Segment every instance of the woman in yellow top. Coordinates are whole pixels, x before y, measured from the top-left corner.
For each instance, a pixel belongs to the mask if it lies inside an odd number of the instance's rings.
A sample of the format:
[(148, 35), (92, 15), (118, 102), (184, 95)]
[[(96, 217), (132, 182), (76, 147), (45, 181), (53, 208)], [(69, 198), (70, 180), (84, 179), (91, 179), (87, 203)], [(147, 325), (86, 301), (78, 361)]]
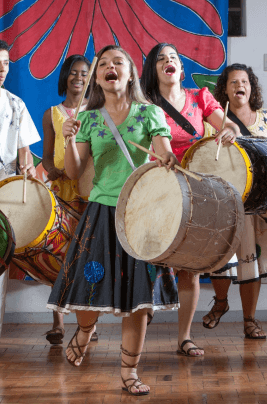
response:
[[(66, 119), (74, 116), (86, 79), (90, 67), (90, 63), (88, 59), (81, 55), (72, 55), (66, 59), (61, 68), (58, 84), (58, 92), (59, 96), (66, 96), (65, 100), (57, 106), (53, 106), (45, 111), (43, 118), (43, 130), (44, 134), (43, 147), (43, 167), (48, 171), (48, 179), (52, 181), (51, 188), (58, 197), (71, 204), (77, 197), (73, 189), (73, 183), (64, 172), (64, 140), (62, 132), (62, 126)], [(57, 312), (53, 312), (53, 329), (47, 332), (47, 340), (52, 344), (57, 344), (61, 343), (64, 336), (63, 314)], [(88, 88), (81, 106), (80, 111), (85, 110), (87, 104)], [(96, 332), (91, 340), (97, 340)]]

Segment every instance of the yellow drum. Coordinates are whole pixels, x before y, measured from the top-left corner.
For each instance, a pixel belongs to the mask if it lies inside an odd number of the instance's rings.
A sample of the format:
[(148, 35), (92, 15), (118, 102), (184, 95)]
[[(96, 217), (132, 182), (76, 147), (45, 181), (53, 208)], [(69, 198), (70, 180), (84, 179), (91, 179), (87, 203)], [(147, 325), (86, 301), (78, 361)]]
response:
[(206, 174), (212, 174), (220, 177), (234, 185), (242, 197), (242, 201), (245, 202), (251, 193), (253, 184), (253, 176), (252, 163), (250, 157), (251, 154), (247, 152), (243, 145), (236, 142), (233, 144), (228, 144), (221, 147), (218, 161), (215, 161), (218, 146), (214, 139), (215, 138), (205, 138), (198, 141), (191, 147), (187, 150), (181, 163), (183, 168), (187, 168), (191, 171)]
[(6, 179), (0, 182), (0, 208), (11, 222), (16, 238), (16, 247), (12, 262), (19, 268), (41, 283), (52, 285), (55, 281), (62, 264), (78, 222), (77, 218), (72, 214), (71, 210), (67, 210), (65, 206), (61, 205), (50, 190), (40, 181), (36, 179), (31, 180), (27, 180), (26, 185), (27, 194), (26, 203), (23, 203), (23, 176), (15, 176)]

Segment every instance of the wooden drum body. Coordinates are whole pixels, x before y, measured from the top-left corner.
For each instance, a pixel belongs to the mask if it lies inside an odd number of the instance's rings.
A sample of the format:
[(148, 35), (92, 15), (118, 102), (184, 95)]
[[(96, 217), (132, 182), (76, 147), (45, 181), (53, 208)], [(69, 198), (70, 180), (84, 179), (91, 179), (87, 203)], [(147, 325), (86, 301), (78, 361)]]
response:
[(123, 248), (133, 257), (159, 265), (173, 267), (197, 273), (216, 271), (225, 265), (233, 255), (240, 243), (244, 220), (244, 210), (241, 197), (235, 188), (220, 178), (208, 175), (201, 175), (202, 183), (179, 172), (169, 171), (164, 167), (159, 168), (155, 163), (148, 163), (135, 170), (127, 180), (119, 196), (116, 211), (116, 228), (117, 234)]
[(182, 166), (192, 171), (219, 176), (234, 185), (242, 197), (244, 204), (245, 212), (253, 214), (260, 213), (264, 213), (267, 209), (267, 194), (265, 185), (267, 182), (267, 162), (266, 158), (267, 152), (267, 140), (241, 137), (233, 144), (228, 144), (221, 147), (218, 161), (215, 160), (217, 149), (217, 145), (213, 138), (202, 139), (194, 144), (186, 153), (182, 161)]
[(15, 237), (13, 229), (8, 219), (2, 211), (0, 211), (0, 277), (6, 269), (7, 269), (15, 250)]
[(16, 247), (12, 262), (20, 269), (27, 273), (34, 279), (41, 283), (52, 285), (55, 281), (64, 259), (66, 253), (77, 225), (78, 221), (66, 208), (59, 203), (51, 191), (40, 181), (36, 179), (27, 180), (27, 196), (26, 203), (22, 203), (23, 195), (23, 176), (15, 176), (6, 179), (0, 182), (0, 208), (10, 220), (16, 236)]

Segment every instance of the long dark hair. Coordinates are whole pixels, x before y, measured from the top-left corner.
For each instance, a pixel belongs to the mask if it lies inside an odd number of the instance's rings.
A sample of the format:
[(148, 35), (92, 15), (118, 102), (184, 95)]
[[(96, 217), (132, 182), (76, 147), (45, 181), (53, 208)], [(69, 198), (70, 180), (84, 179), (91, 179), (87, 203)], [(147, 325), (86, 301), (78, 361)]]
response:
[(105, 102), (105, 98), (104, 93), (100, 85), (96, 84), (96, 73), (98, 64), (100, 59), (104, 53), (110, 50), (117, 50), (124, 54), (129, 62), (130, 66), (130, 73), (132, 77), (132, 81), (128, 85), (128, 89), (129, 95), (131, 100), (140, 103), (148, 103), (145, 98), (143, 94), (140, 86), (138, 74), (137, 69), (130, 55), (123, 49), (119, 46), (113, 45), (108, 45), (100, 50), (97, 54), (98, 61), (94, 70), (91, 80), (90, 84), (89, 99), (87, 107), (87, 110), (97, 109), (102, 108)]
[(159, 88), (158, 78), (156, 69), (156, 65), (159, 55), (163, 48), (167, 46), (172, 47), (176, 52), (178, 57), (181, 64), (181, 69), (184, 74), (184, 67), (176, 47), (172, 44), (164, 42), (165, 43), (160, 43), (153, 47), (147, 56), (143, 69), (141, 77), (141, 87), (147, 99), (153, 103), (157, 105), (161, 106), (161, 98)]
[(0, 50), (6, 50), (9, 54), (9, 46), (6, 41), (2, 40), (0, 40)]
[[(75, 54), (76, 55), (72, 55), (65, 60), (61, 68), (59, 77), (58, 86), (58, 92), (59, 96), (65, 96), (67, 91), (67, 80), (69, 76), (73, 66), (75, 63), (81, 61), (87, 64), (87, 65), (89, 69), (91, 65), (89, 60), (84, 56), (83, 55)], [(86, 92), (85, 96), (87, 99), (89, 92), (89, 87)]]
[(226, 105), (226, 103), (229, 99), (227, 94), (225, 94), (227, 83), (228, 77), (230, 72), (238, 70), (241, 70), (246, 72), (248, 76), (251, 88), (251, 93), (249, 101), (250, 107), (253, 112), (259, 109), (263, 106), (263, 102), (261, 89), (258, 83), (258, 78), (254, 73), (251, 67), (248, 67), (244, 64), (240, 64), (236, 63), (226, 67), (218, 78), (217, 83), (214, 90), (214, 95), (215, 99), (219, 102), (224, 109)]

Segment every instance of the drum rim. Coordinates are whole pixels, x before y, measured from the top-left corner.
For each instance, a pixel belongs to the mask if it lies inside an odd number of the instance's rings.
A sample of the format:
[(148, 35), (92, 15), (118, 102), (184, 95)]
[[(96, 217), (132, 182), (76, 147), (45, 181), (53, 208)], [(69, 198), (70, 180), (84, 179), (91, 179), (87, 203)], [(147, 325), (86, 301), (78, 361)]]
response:
[[(43, 239), (46, 233), (51, 230), (54, 224), (56, 217), (56, 204), (57, 206), (56, 200), (53, 194), (45, 184), (41, 181), (35, 178), (31, 178), (29, 181), (37, 182), (47, 190), (50, 196), (52, 208), (51, 209), (51, 214), (49, 219), (45, 227), (38, 237), (36, 238), (28, 244), (24, 246), (16, 248), (15, 250), (15, 254), (23, 253), (26, 249), (30, 247), (34, 247), (40, 243)], [(25, 179), (23, 175), (19, 175), (17, 176), (13, 176), (0, 181), (0, 188), (6, 184), (13, 181), (21, 180)], [(11, 225), (12, 227), (12, 222)]]
[[(0, 277), (8, 267), (9, 264), (14, 254), (16, 242), (15, 237), (14, 230), (9, 220), (2, 210), (0, 210), (0, 215), (2, 214), (6, 220), (6, 222), (8, 226), (9, 234), (7, 233), (9, 237), (8, 240), (8, 244), (5, 253), (3, 257), (0, 257)], [(3, 265), (1, 267), (1, 261), (3, 261)], [(4, 271), (3, 269), (4, 266)]]
[[(239, 151), (244, 160), (247, 175), (246, 184), (244, 191), (242, 195), (242, 201), (244, 204), (252, 190), (253, 182), (253, 171), (251, 170), (252, 164), (250, 159), (247, 153), (243, 147), (236, 141), (232, 145), (236, 147)], [(191, 159), (193, 154), (200, 145), (201, 143), (205, 143), (210, 141), (214, 141), (213, 137), (205, 137), (195, 142), (185, 153), (181, 162), (181, 166), (186, 169), (188, 169), (188, 165), (192, 159)]]

